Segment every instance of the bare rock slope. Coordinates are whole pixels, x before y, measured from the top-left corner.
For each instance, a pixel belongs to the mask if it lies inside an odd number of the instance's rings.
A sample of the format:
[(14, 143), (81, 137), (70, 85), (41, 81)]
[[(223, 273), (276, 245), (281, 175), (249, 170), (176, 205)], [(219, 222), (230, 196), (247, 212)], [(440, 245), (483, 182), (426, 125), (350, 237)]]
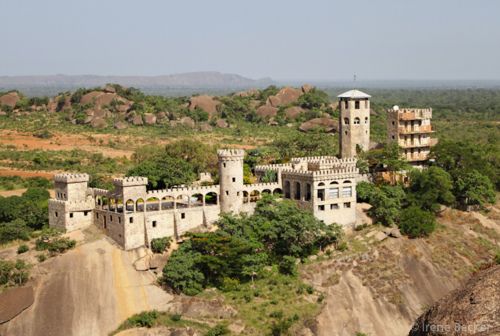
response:
[(417, 317), (433, 304), (457, 288), (466, 281), (478, 264), (491, 259), (499, 245), (500, 223), (496, 220), (492, 220), (491, 227), (486, 227), (477, 219), (476, 215), (448, 209), (439, 218), (441, 227), (428, 238), (423, 239), (393, 238), (388, 236), (383, 239), (376, 238), (384, 233), (382, 228), (371, 227), (356, 233), (349, 239), (349, 249), (347, 253), (335, 253), (328, 259), (306, 266), (303, 275), (305, 279), (325, 295), (324, 304), (319, 315), (308, 326), (309, 331), (316, 336), (351, 336), (359, 332), (374, 336), (393, 336), (408, 335)]
[(464, 286), (448, 295), (433, 306), (425, 313), (418, 318), (408, 336), (414, 336), (473, 335), (487, 336), (500, 334), (500, 265), (496, 265), (474, 275)]
[(139, 251), (127, 252), (120, 249), (104, 237), (98, 240), (80, 245), (76, 249), (51, 259), (35, 267), (32, 282), (35, 292), (34, 304), (12, 320), (0, 326), (0, 335), (27, 336), (71, 336), (106, 335), (117, 328), (119, 324), (132, 315), (141, 311), (154, 309), (167, 310), (172, 297), (154, 284), (155, 278), (148, 272), (138, 272), (133, 267), (133, 262), (140, 257)]

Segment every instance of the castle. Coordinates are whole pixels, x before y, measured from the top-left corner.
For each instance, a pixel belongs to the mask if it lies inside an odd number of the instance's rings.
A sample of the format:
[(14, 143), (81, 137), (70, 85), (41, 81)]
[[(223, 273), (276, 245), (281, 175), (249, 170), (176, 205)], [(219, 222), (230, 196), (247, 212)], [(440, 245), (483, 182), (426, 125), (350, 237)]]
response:
[(264, 176), (274, 176), (273, 181), (254, 184), (243, 184), (243, 169), (244, 151), (239, 149), (218, 150), (219, 185), (180, 187), (161, 190), (147, 190), (147, 177), (129, 177), (113, 179), (114, 190), (106, 190), (88, 187), (89, 178), (88, 174), (55, 174), (55, 199), (49, 199), (49, 225), (70, 231), (96, 225), (126, 250), (149, 245), (152, 239), (168, 236), (178, 238), (185, 232), (208, 227), (217, 221), (221, 213), (252, 213), (258, 200), (266, 193), (295, 201), (299, 207), (312, 212), (316, 218), (328, 224), (337, 223), (343, 226), (352, 226), (356, 220), (356, 185), (361, 177), (356, 166), (356, 153), (361, 150), (368, 150), (370, 142), (370, 96), (358, 90), (352, 90), (339, 95), (340, 110), (339, 131), (341, 158), (330, 156), (293, 158), (289, 163), (255, 166), (255, 174), (261, 182)]

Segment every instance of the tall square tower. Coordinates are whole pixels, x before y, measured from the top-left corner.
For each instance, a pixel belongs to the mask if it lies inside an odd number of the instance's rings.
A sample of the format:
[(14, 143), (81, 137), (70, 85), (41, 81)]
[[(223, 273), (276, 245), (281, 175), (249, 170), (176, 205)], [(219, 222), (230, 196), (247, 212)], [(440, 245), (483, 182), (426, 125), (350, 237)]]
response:
[(358, 150), (368, 151), (370, 144), (370, 100), (371, 96), (358, 90), (350, 90), (339, 95), (339, 106), (340, 110), (339, 123), (340, 154), (342, 158), (349, 158), (356, 157)]

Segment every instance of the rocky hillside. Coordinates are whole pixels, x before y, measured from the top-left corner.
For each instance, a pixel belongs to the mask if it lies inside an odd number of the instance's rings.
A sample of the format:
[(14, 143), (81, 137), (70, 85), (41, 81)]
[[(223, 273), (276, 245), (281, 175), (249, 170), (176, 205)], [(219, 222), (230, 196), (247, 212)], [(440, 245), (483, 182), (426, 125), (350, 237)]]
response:
[[(323, 256), (312, 262), (303, 269), (303, 277), (316, 288), (325, 293), (324, 305), (316, 319), (308, 323), (304, 335), (329, 336), (353, 336), (358, 332), (368, 335), (399, 336), (408, 334), (415, 320), (433, 304), (460, 286), (482, 265), (491, 261), (499, 247), (500, 229), (500, 211), (497, 203), (486, 217), (477, 213), (469, 213), (448, 209), (437, 218), (441, 227), (428, 238), (422, 239), (410, 239), (396, 235), (377, 227), (368, 227), (353, 234), (349, 239), (347, 252), (335, 252), (330, 256)], [(498, 278), (496, 284), (496, 294), (491, 293), (493, 301), (483, 299), (488, 289), (473, 296), (467, 296), (457, 301), (455, 316), (459, 317), (461, 308), (467, 309), (467, 301), (486, 304), (484, 314), (492, 313), (490, 305), (494, 302), (499, 305), (494, 295), (498, 296)], [(449, 321), (453, 317), (445, 318), (446, 312), (435, 307), (428, 317), (437, 323)], [(469, 318), (473, 319), (477, 311), (470, 310), (470, 315), (462, 314), (460, 322)], [(455, 302), (449, 297), (442, 302)], [(496, 309), (496, 324), (500, 320)], [(488, 282), (490, 286), (494, 286), (496, 282)]]
[(500, 265), (495, 265), (475, 274), (464, 286), (448, 295), (434, 305), (426, 312), (420, 316), (410, 331), (409, 336), (437, 336), (453, 334), (460, 335), (500, 335)]
[(50, 98), (28, 98), (17, 91), (0, 94), (0, 116), (22, 117), (31, 113), (57, 113), (62, 119), (75, 124), (87, 125), (93, 128), (109, 128), (124, 129), (130, 126), (149, 126), (154, 125), (191, 128), (203, 131), (211, 131), (213, 127), (226, 128), (239, 121), (277, 125), (290, 125), (306, 132), (318, 129), (328, 132), (337, 132), (338, 125), (335, 115), (336, 104), (331, 104), (327, 94), (309, 85), (304, 85), (300, 88), (285, 87), (280, 89), (272, 86), (262, 90), (255, 89), (239, 92), (226, 96), (195, 95), (197, 96), (172, 98), (146, 95), (134, 88), (126, 88), (115, 84), (93, 89), (79, 89), (73, 92), (66, 92)]

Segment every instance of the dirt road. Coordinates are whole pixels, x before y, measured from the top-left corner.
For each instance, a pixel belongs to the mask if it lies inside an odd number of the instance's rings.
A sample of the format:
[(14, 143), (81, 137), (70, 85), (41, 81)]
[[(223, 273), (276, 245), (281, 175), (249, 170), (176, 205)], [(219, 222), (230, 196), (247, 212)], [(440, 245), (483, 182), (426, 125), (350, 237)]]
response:
[(133, 314), (149, 309), (165, 309), (173, 297), (154, 285), (155, 277), (149, 272), (137, 272), (132, 265), (139, 256), (139, 252), (125, 252), (114, 245), (106, 237), (96, 241), (84, 244), (65, 254), (51, 259), (35, 267), (33, 271), (35, 294), (35, 304), (9, 322), (0, 326), (0, 336), (21, 336), (94, 336), (105, 335), (117, 328), (120, 323)]

